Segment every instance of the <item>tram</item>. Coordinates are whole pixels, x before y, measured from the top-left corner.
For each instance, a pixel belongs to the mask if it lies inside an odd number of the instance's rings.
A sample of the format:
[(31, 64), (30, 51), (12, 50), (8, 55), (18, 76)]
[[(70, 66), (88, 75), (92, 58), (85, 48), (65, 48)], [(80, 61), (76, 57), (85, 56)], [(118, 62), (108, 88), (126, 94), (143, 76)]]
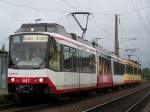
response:
[(9, 54), (10, 52), (9, 59), (8, 80), (8, 93), (27, 94), (63, 94), (77, 92), (85, 91), (94, 90), (105, 88), (110, 88), (116, 86), (133, 84), (142, 82), (141, 75), (140, 71), (141, 65), (137, 62), (125, 59), (122, 59), (116, 56), (112, 53), (104, 49), (93, 42), (90, 42), (74, 34), (66, 32), (65, 28), (59, 24), (51, 23), (39, 23), (35, 24), (24, 24), (13, 34), (9, 36), (10, 41)]

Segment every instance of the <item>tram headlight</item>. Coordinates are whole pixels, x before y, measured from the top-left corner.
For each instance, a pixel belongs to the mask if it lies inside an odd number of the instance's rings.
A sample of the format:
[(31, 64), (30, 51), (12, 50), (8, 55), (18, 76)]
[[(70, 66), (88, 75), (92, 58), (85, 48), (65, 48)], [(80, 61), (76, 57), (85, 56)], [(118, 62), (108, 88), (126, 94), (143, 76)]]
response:
[(45, 80), (43, 78), (39, 78), (39, 82), (43, 83), (42, 82)]
[(14, 82), (15, 80), (15, 78), (11, 78), (11, 82)]

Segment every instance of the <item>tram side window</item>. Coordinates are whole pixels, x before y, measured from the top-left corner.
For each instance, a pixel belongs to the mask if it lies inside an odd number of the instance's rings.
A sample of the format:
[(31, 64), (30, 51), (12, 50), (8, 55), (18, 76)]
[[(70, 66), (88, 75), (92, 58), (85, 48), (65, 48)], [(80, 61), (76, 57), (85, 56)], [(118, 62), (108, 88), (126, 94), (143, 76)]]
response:
[(93, 54), (89, 55), (91, 56), (90, 59), (90, 63), (89, 68), (90, 66), (91, 73), (96, 73), (95, 58), (95, 55)]
[(104, 57), (103, 60), (103, 74), (106, 74), (106, 61)]
[(120, 75), (124, 75), (125, 71), (125, 65), (124, 65), (120, 63), (119, 65), (120, 71), (119, 69), (120, 72), (119, 73)]
[(119, 68), (119, 74), (117, 75), (122, 75), (122, 67), (121, 63), (118, 63), (118, 68), (119, 66), (118, 70)]
[(137, 67), (134, 67), (134, 75), (138, 75), (138, 71)]
[(133, 74), (133, 67), (128, 65), (127, 66), (127, 73), (131, 75)]
[(126, 68), (127, 74), (131, 73), (130, 72), (130, 68), (128, 64)]
[(82, 62), (81, 71), (84, 73), (88, 72), (87, 71), (87, 59), (86, 52), (84, 51), (82, 51)]
[(106, 61), (106, 65), (107, 69), (106, 74), (111, 74), (111, 60), (109, 59), (105, 59)]
[(106, 63), (105, 58), (101, 57), (100, 60), (101, 60), (100, 69), (100, 74), (107, 74), (105, 73), (106, 69)]
[(134, 68), (135, 67), (131, 66), (131, 74), (134, 75)]
[(103, 58), (103, 63), (104, 67), (103, 65), (104, 69), (103, 73), (106, 74), (107, 74), (107, 62), (105, 58)]
[(78, 68), (81, 73), (83, 69), (82, 68), (82, 61), (83, 63), (82, 58), (82, 51), (80, 50), (78, 50), (78, 64), (79, 68)]
[(99, 73), (102, 74), (111, 74), (111, 60), (109, 59), (104, 58), (99, 56)]
[(67, 71), (68, 72), (72, 70), (72, 65), (73, 67), (72, 63), (73, 59), (72, 61), (72, 52), (71, 54), (69, 49), (71, 49), (67, 46), (64, 46), (63, 48), (64, 62), (64, 71)]
[(77, 51), (75, 48), (72, 48), (72, 54), (73, 66), (72, 71), (77, 72), (78, 70), (77, 66), (78, 66)]
[(119, 63), (118, 62), (114, 62), (114, 74), (116, 75), (120, 75)]
[(66, 46), (64, 46), (63, 49), (63, 54), (64, 60), (63, 58), (64, 62), (63, 60), (64, 68), (63, 66), (64, 71), (69, 72), (77, 72), (78, 70), (78, 63), (77, 54), (77, 50), (74, 48)]
[(103, 72), (103, 67), (102, 58), (103, 57), (99, 56), (99, 74), (102, 74)]
[(114, 62), (114, 74), (119, 75), (124, 75), (125, 71), (125, 65), (122, 64), (117, 62)]
[(49, 56), (50, 56), (49, 64), (49, 68), (53, 70), (60, 71), (60, 45), (53, 40), (51, 40), (50, 47), (50, 52)]
[(91, 73), (92, 72), (91, 67), (91, 57), (90, 53), (83, 51), (82, 54), (82, 72), (85, 73)]
[(83, 73), (95, 73), (96, 72), (95, 63), (95, 55), (94, 54), (88, 53), (89, 52), (79, 50), (79, 55), (78, 56), (79, 60), (80, 72)]
[(87, 63), (86, 61), (87, 71), (85, 72), (90, 73), (91, 72), (90, 65), (90, 53), (87, 52), (86, 55), (86, 59)]
[(141, 69), (139, 67), (138, 72), (139, 76), (141, 73)]
[(126, 68), (127, 74), (131, 73), (130, 72), (130, 68), (128, 64)]
[(125, 73), (125, 65), (123, 65), (123, 76)]

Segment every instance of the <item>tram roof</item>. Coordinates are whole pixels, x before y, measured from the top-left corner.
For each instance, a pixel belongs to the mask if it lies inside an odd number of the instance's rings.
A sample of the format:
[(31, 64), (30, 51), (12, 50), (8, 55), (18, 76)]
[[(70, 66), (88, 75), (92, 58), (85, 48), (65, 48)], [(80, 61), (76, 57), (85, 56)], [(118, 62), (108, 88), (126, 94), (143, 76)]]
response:
[(98, 45), (94, 47), (94, 44), (93, 43), (82, 38), (78, 36), (75, 35), (77, 34), (69, 33), (67, 32), (64, 27), (56, 23), (30, 23), (28, 24), (22, 24), (21, 27), (13, 34), (28, 33), (43, 33), (53, 35), (62, 35), (62, 37), (67, 39), (67, 38), (71, 41), (76, 42), (74, 43), (79, 43), (83, 45), (85, 45), (90, 48), (92, 48), (96, 50), (105, 54), (105, 55), (112, 56), (110, 57), (121, 62), (128, 64), (133, 64), (138, 65), (140, 64), (126, 59), (121, 59), (123, 58), (118, 57), (111, 52), (105, 49), (100, 46), (98, 46)]
[(60, 34), (64, 36), (68, 36), (67, 37), (69, 36), (69, 32), (68, 34), (64, 27), (56, 23), (30, 23), (28, 24), (22, 24), (20, 28), (16, 31), (16, 33), (23, 32), (44, 32), (55, 33)]

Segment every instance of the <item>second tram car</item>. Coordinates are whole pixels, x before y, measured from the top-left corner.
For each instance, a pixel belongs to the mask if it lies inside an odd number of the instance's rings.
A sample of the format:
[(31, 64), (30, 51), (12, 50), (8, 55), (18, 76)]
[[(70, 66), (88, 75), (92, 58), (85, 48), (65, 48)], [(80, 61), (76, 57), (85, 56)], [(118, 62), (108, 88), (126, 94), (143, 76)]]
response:
[(57, 24), (51, 23), (40, 23), (36, 24), (23, 24), (20, 29), (16, 31), (13, 35), (10, 35), (10, 46), (9, 50), (10, 56), (8, 74), (8, 93), (16, 93), (20, 94), (25, 93), (29, 94), (33, 93), (38, 94), (61, 94), (73, 92), (77, 92), (89, 90), (95, 90), (101, 88), (111, 87), (121, 85), (135, 83), (139, 83), (141, 80), (140, 69), (140, 65), (136, 62), (131, 61), (122, 59), (103, 49), (97, 45), (93, 43), (87, 41), (79, 37), (74, 34), (70, 34), (65, 31), (64, 27)]

